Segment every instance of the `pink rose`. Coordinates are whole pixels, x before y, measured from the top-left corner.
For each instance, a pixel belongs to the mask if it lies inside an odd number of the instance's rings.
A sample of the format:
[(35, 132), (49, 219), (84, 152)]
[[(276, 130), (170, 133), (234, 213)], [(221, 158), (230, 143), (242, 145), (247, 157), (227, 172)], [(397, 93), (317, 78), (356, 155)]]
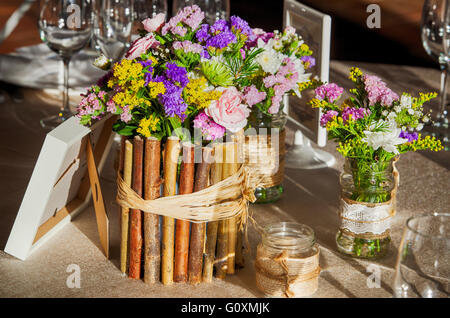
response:
[(145, 37), (140, 38), (133, 42), (130, 48), (126, 54), (125, 58), (130, 59), (134, 59), (139, 57), (149, 49), (158, 47), (160, 43), (157, 41), (152, 33), (148, 33)]
[(219, 100), (211, 102), (210, 106), (204, 111), (208, 116), (212, 117), (214, 121), (218, 124), (223, 126), (231, 132), (235, 133), (242, 129), (246, 126), (247, 122), (247, 118), (250, 113), (250, 109), (246, 105), (241, 103), (242, 97), (239, 91), (234, 87), (228, 87), (230, 88), (223, 89), (223, 93)]
[(162, 26), (164, 24), (165, 18), (165, 14), (163, 13), (159, 13), (153, 18), (148, 18), (142, 21), (144, 28), (147, 32), (152, 32), (159, 31), (159, 30)]

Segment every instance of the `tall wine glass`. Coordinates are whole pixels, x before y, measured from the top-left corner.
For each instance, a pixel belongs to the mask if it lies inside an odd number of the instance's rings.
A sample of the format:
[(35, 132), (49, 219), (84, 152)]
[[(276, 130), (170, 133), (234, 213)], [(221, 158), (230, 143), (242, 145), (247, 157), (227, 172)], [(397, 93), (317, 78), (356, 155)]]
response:
[(439, 62), (441, 73), (440, 98), (440, 105), (438, 114), (435, 117), (434, 126), (448, 128), (448, 115), (446, 99), (446, 94), (447, 78), (449, 63), (449, 51), (450, 32), (449, 9), (450, 0), (425, 0), (422, 13), (421, 30), (421, 36), (423, 45), (427, 53), (437, 61)]
[(229, 18), (230, 10), (230, 4), (229, 0), (173, 0), (172, 11), (172, 15), (176, 15), (178, 11), (186, 6), (198, 5), (202, 11), (204, 11), (206, 20), (209, 24), (213, 24), (216, 21), (220, 19), (225, 19), (225, 20)]
[(107, 58), (111, 59), (113, 63), (119, 61), (130, 45), (131, 39), (131, 33), (134, 19), (133, 14), (133, 0), (96, 0), (94, 14), (94, 29), (93, 34), (96, 45)]
[(399, 248), (394, 281), (394, 296), (401, 298), (441, 298), (450, 296), (450, 213), (434, 213), (432, 214), (426, 214), (408, 219), (401, 243)]
[(92, 21), (91, 0), (41, 0), (39, 20), (38, 24), (41, 40), (47, 44), (49, 48), (57, 53), (62, 58), (64, 65), (64, 80), (63, 103), (61, 110), (59, 114), (42, 119), (40, 124), (45, 128), (50, 129), (54, 128), (73, 115), (69, 106), (68, 82), (69, 74), (69, 65), (72, 55), (85, 47), (91, 37), (92, 25)]

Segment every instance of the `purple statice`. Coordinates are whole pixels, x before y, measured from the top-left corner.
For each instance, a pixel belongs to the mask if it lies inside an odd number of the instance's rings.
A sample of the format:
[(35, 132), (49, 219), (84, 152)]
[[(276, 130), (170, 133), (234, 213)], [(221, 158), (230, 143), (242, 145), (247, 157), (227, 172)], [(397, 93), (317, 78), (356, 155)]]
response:
[(301, 60), (306, 67), (305, 67), (306, 69), (314, 67), (316, 64), (315, 58), (314, 58), (310, 56), (304, 56), (300, 58), (302, 59)]
[(183, 12), (184, 16), (182, 21), (193, 30), (197, 29), (200, 24), (203, 20), (205, 16), (205, 15), (197, 5), (192, 5), (194, 6), (189, 6), (184, 8)]
[(412, 142), (418, 139), (418, 133), (416, 132), (408, 133), (410, 132), (404, 131), (402, 130), (400, 134), (399, 135), (400, 138), (407, 139), (407, 142)]
[(255, 85), (251, 85), (251, 86), (245, 88), (244, 91), (244, 99), (248, 106), (251, 107), (254, 105), (259, 103), (266, 99), (267, 94), (258, 90)]
[(144, 72), (145, 83), (146, 87), (148, 84), (152, 79), (153, 67), (151, 67), (151, 66), (153, 62), (152, 60), (148, 60), (146, 61), (139, 61), (139, 62), (145, 70), (146, 67), (147, 69), (148, 70)]
[(230, 21), (231, 29), (234, 31), (239, 31), (240, 33), (245, 35), (252, 40), (254, 39), (255, 35), (254, 36), (253, 31), (249, 26), (248, 22), (237, 16), (232, 16), (230, 17)]
[(223, 32), (227, 32), (231, 30), (230, 29), (226, 20), (220, 19), (219, 19), (212, 25), (209, 31), (212, 35), (216, 35)]
[(226, 47), (231, 43), (236, 43), (237, 41), (236, 35), (234, 34), (230, 31), (226, 31), (218, 34), (209, 38), (206, 42), (206, 47), (213, 47), (219, 49), (225, 48)]
[(347, 122), (350, 118), (355, 121), (366, 116), (370, 115), (370, 110), (366, 108), (361, 108), (347, 107), (343, 110), (342, 115), (342, 117), (344, 124), (347, 123)]
[(326, 125), (333, 117), (338, 116), (339, 113), (338, 112), (333, 110), (329, 110), (321, 116), (320, 121), (320, 125), (323, 127), (327, 126)]
[(167, 68), (164, 73), (166, 77), (172, 81), (172, 82), (177, 83), (183, 88), (189, 83), (189, 80), (187, 74), (187, 70), (183, 67), (178, 66), (174, 63), (167, 63), (166, 66)]
[(157, 76), (155, 79), (156, 82), (163, 82), (166, 90), (164, 94), (159, 94), (158, 97), (159, 102), (164, 106), (165, 114), (170, 117), (179, 116), (182, 122), (186, 117), (185, 112), (188, 106), (184, 101), (181, 95), (184, 87), (179, 87), (163, 76)]
[(212, 141), (223, 137), (226, 131), (225, 127), (222, 126), (218, 124), (211, 119), (208, 115), (203, 112), (202, 112), (197, 115), (193, 121), (194, 125), (194, 128), (197, 128), (201, 129), (202, 134), (205, 138), (206, 140), (210, 140)]
[(322, 100), (326, 99), (327, 97), (328, 101), (332, 103), (339, 98), (342, 94), (344, 90), (343, 88), (334, 83), (328, 83), (330, 84), (325, 84), (315, 89), (315, 94), (317, 99)]
[(379, 77), (372, 75), (364, 75), (363, 79), (364, 81), (365, 89), (367, 93), (370, 107), (379, 101), (382, 105), (391, 106), (393, 102), (399, 99), (399, 96), (389, 88), (387, 87), (386, 83), (382, 81)]
[(203, 24), (198, 30), (195, 35), (198, 41), (201, 42), (206, 42), (206, 40), (210, 37), (209, 30), (209, 25), (207, 24)]
[(186, 53), (196, 53), (201, 54), (203, 50), (203, 48), (200, 44), (194, 43), (193, 43), (190, 41), (186, 40), (182, 42), (178, 41), (175, 41), (173, 44), (173, 49), (176, 50), (181, 50)]
[(169, 32), (184, 37), (188, 30), (185, 26), (189, 27), (193, 30), (197, 29), (200, 24), (204, 18), (204, 14), (201, 10), (196, 4), (192, 6), (188, 6), (181, 10), (165, 24), (162, 28), (162, 35), (166, 35)]
[(211, 57), (209, 53), (205, 48), (200, 54), (201, 57), (205, 59), (210, 59)]

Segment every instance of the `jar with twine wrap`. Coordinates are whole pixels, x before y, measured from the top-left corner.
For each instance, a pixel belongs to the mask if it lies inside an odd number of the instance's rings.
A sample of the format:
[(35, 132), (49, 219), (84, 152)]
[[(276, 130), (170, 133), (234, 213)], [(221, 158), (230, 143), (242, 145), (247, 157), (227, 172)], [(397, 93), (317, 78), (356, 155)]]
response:
[(320, 271), (319, 260), (319, 248), (315, 241), (314, 231), (309, 227), (305, 225), (291, 222), (281, 222), (268, 225), (262, 232), (262, 242), (258, 245), (255, 264), (256, 278), (256, 286), (268, 297), (303, 297), (312, 295), (318, 290), (318, 280)]
[(341, 223), (336, 239), (338, 250), (343, 253), (357, 258), (378, 258), (383, 256), (387, 253), (390, 243), (390, 226), (396, 210), (396, 195), (399, 182), (399, 175), (395, 165), (397, 158), (389, 161), (367, 162), (356, 159), (347, 158), (344, 166), (344, 170), (340, 177), (341, 191), (341, 199), (339, 215)]
[(278, 113), (274, 114), (266, 114), (261, 111), (255, 106), (248, 119), (248, 128), (245, 133), (245, 139), (243, 152), (245, 164), (252, 169), (252, 178), (259, 181), (261, 186), (255, 189), (256, 203), (268, 203), (273, 202), (279, 199), (283, 191), (282, 183), (284, 176), (285, 152), (285, 132), (286, 116), (282, 110), (283, 106), (282, 104)]

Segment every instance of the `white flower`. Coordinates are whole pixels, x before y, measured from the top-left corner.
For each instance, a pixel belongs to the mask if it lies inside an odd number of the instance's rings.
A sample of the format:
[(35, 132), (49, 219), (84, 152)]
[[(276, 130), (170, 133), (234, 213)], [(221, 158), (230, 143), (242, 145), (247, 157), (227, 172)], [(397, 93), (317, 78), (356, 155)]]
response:
[(428, 116), (424, 116), (422, 120), (424, 123), (428, 123), (430, 119), (429, 118)]
[(263, 48), (264, 50), (255, 60), (262, 68), (264, 72), (272, 74), (276, 73), (280, 67), (282, 62), (286, 56), (278, 52), (273, 49), (273, 39), (270, 39), (266, 44), (262, 39), (258, 39), (258, 48)]
[(414, 115), (415, 112), (414, 111), (412, 108), (409, 108), (407, 111), (409, 115)]
[(410, 95), (404, 94), (401, 97), (400, 104), (402, 108), (411, 108), (412, 106), (412, 97)]
[(417, 131), (421, 131), (423, 129), (424, 125), (421, 123), (419, 124), (418, 125), (416, 128)]
[(386, 116), (390, 113), (386, 110), (383, 110), (382, 113), (383, 116)]
[(397, 116), (398, 115), (394, 112), (392, 112), (387, 116), (387, 120), (390, 121), (394, 121), (395, 123), (395, 120)]
[(394, 106), (395, 113), (396, 112), (398, 113), (401, 112), (402, 108), (401, 105), (396, 105), (398, 106)]
[(375, 150), (376, 150), (380, 147), (386, 151), (391, 153), (398, 154), (397, 145), (407, 142), (407, 139), (401, 138), (399, 137), (401, 129), (397, 128), (395, 122), (389, 122), (388, 128), (383, 131), (377, 131), (375, 132), (366, 130), (364, 132), (365, 136), (362, 140)]

